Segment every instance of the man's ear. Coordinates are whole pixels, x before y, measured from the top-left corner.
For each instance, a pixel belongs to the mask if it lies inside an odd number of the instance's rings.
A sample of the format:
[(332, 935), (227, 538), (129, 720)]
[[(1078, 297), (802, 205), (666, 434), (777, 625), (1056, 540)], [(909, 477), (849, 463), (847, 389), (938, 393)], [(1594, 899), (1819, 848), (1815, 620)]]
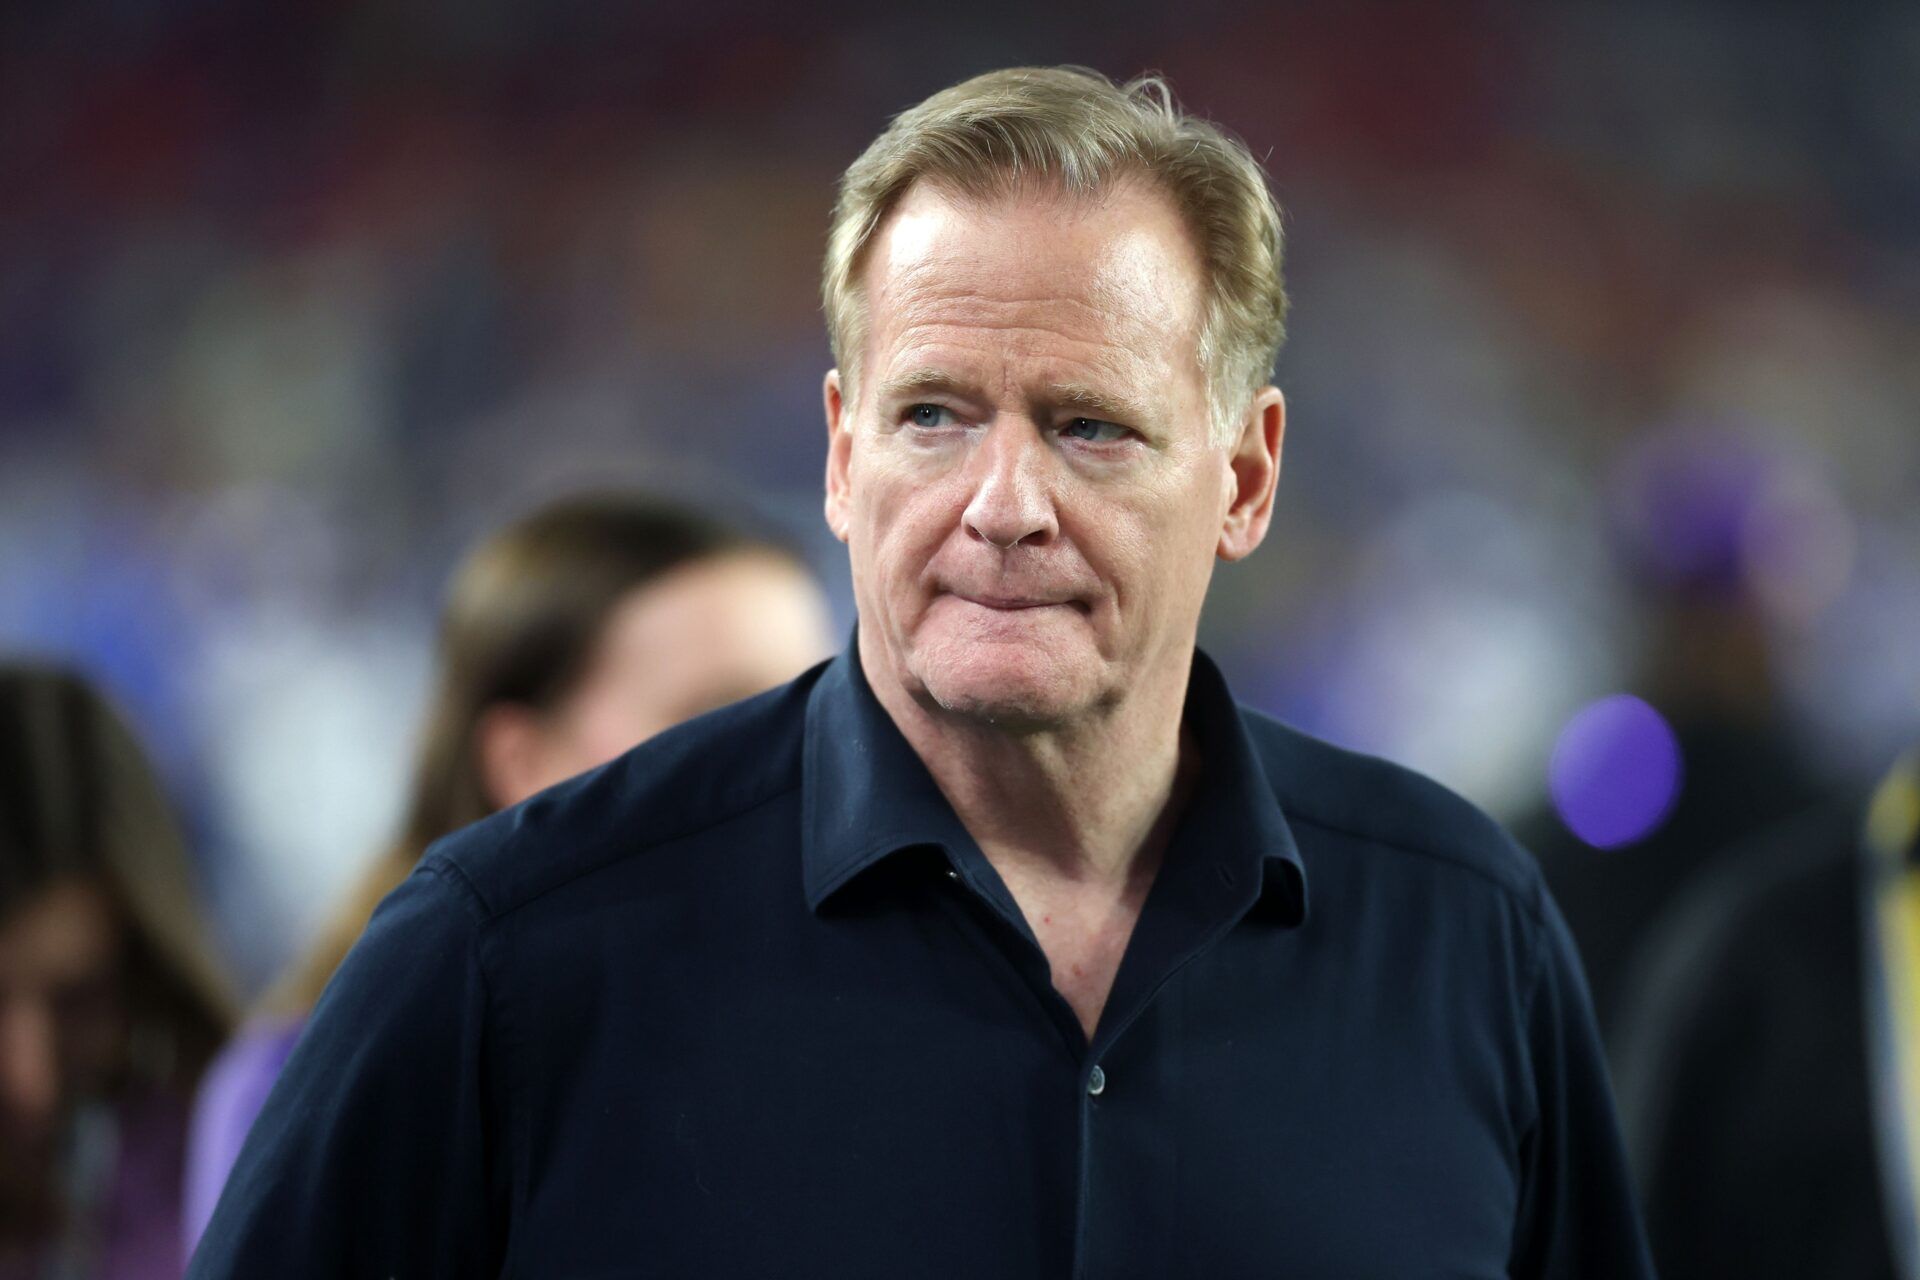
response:
[(1269, 528), (1280, 467), (1285, 428), (1285, 401), (1278, 387), (1265, 386), (1253, 397), (1230, 458), (1232, 482), (1217, 552), (1221, 560), (1238, 561), (1260, 546)]
[(850, 410), (844, 399), (840, 371), (836, 368), (828, 371), (823, 383), (823, 396), (828, 438), (824, 510), (827, 523), (834, 536), (843, 542), (847, 541), (849, 526), (849, 472), (852, 424)]

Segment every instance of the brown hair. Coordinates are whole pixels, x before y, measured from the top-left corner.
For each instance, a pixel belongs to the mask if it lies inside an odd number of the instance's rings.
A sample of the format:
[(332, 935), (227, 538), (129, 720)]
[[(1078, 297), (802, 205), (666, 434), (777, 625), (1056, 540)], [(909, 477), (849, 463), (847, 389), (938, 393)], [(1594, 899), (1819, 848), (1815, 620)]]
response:
[(494, 811), (475, 750), (475, 730), (486, 709), (507, 702), (546, 710), (560, 701), (580, 680), (610, 613), (624, 596), (684, 564), (735, 551), (762, 550), (790, 556), (789, 551), (672, 504), (629, 494), (599, 494), (565, 499), (526, 516), (485, 539), (457, 569), (442, 616), (436, 689), (430, 704), (399, 838), (374, 861), (312, 948), (264, 998), (263, 1010), (273, 1016), (298, 1017), (309, 1011), (380, 901), (404, 880), (431, 842)]
[(82, 678), (63, 669), (25, 664), (0, 664), (0, 920), (61, 883), (78, 880), (96, 887), (107, 897), (123, 928), (125, 997), (129, 1020), (127, 1083), (188, 1089), (231, 1029), (235, 1006), (226, 973), (211, 951), (183, 839), (161, 786), (133, 734), (104, 697)]
[(1269, 378), (1283, 337), (1287, 304), (1282, 277), (1283, 235), (1280, 214), (1259, 165), (1243, 145), (1212, 124), (1179, 111), (1164, 80), (1147, 75), (1118, 86), (1098, 72), (1078, 67), (1026, 67), (989, 72), (940, 91), (898, 116), (843, 174), (830, 226), (821, 287), (832, 352), (849, 389), (856, 376), (865, 323), (857, 277), (864, 250), (908, 189), (924, 179), (976, 198), (999, 196), (1036, 177), (1075, 195), (1093, 194), (1128, 178), (1143, 177), (1168, 195), (1185, 219), (1205, 266), (1207, 307), (1198, 349), (1216, 438), (1232, 440), (1249, 399)]

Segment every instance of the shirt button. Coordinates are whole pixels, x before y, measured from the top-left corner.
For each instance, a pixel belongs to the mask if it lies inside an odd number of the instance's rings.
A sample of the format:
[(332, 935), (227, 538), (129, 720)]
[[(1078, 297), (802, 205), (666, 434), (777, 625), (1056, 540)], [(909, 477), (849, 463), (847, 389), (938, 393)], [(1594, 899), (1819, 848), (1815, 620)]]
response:
[(957, 871), (953, 869), (948, 869), (945, 874), (950, 881), (959, 881), (959, 875)]
[(1103, 1093), (1106, 1085), (1106, 1079), (1103, 1067), (1095, 1065), (1088, 1076), (1087, 1091), (1090, 1097), (1098, 1097)]

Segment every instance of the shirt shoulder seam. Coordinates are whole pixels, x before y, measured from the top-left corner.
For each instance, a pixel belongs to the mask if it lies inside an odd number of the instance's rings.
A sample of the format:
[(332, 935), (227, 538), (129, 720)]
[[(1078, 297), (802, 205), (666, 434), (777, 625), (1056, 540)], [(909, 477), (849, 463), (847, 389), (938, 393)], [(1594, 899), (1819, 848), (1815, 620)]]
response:
[(1390, 838), (1294, 810), (1283, 810), (1289, 822), (1303, 822), (1338, 834), (1447, 864), (1467, 872), (1490, 883), (1516, 902), (1537, 929), (1544, 925), (1544, 916), (1538, 903), (1520, 887), (1510, 883), (1494, 873), (1467, 860), (1433, 848)]
[(441, 879), (452, 883), (455, 892), (478, 917), (476, 923), (484, 924), (492, 916), (485, 899), (466, 870), (449, 859), (439, 858), (423, 864)]
[[(496, 917), (488, 912), (484, 899), (466, 869), (444, 858), (427, 865), (454, 889), (475, 917), (473, 933), (467, 939), (468, 958), (479, 988), (484, 1017), (497, 1028), (502, 1038), (490, 1049), (511, 1091), (514, 1065), (513, 1048), (507, 1041), (513, 1033), (513, 1023), (496, 999), (495, 983), (488, 971), (488, 961), (484, 951), (497, 934), (488, 927)], [(510, 1122), (504, 1127), (504, 1140), (508, 1188), (514, 1211), (518, 1211), (523, 1195), (524, 1152), (529, 1146), (520, 1124)], [(511, 1265), (516, 1239), (511, 1232), (504, 1243), (503, 1261)]]
[[(488, 924), (503, 919), (580, 880), (598, 873), (622, 858), (642, 854), (665, 845), (690, 838), (747, 815), (801, 788), (799, 781), (792, 781), (750, 802), (687, 827), (648, 839), (543, 886), (537, 891), (508, 905), (492, 906), (466, 870), (450, 859), (440, 859), (436, 864), (459, 878), (481, 913), (481, 924)], [(502, 851), (503, 856), (512, 856), (511, 851), (521, 840), (517, 831)]]

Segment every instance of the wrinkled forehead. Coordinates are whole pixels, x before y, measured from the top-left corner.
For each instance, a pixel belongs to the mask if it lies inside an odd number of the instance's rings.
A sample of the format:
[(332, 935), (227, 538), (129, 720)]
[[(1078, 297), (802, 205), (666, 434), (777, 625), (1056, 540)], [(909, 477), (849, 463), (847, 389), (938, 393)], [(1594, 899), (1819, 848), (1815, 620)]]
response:
[(890, 335), (935, 313), (977, 312), (980, 322), (1018, 327), (1022, 316), (1045, 311), (1058, 323), (1108, 326), (1120, 340), (1177, 348), (1197, 343), (1205, 299), (1202, 261), (1184, 222), (1171, 200), (1147, 182), (1128, 180), (1092, 194), (1071, 193), (1053, 184), (1031, 184), (977, 195), (924, 181), (902, 196), (876, 235), (862, 270), (869, 334), (884, 347)]

